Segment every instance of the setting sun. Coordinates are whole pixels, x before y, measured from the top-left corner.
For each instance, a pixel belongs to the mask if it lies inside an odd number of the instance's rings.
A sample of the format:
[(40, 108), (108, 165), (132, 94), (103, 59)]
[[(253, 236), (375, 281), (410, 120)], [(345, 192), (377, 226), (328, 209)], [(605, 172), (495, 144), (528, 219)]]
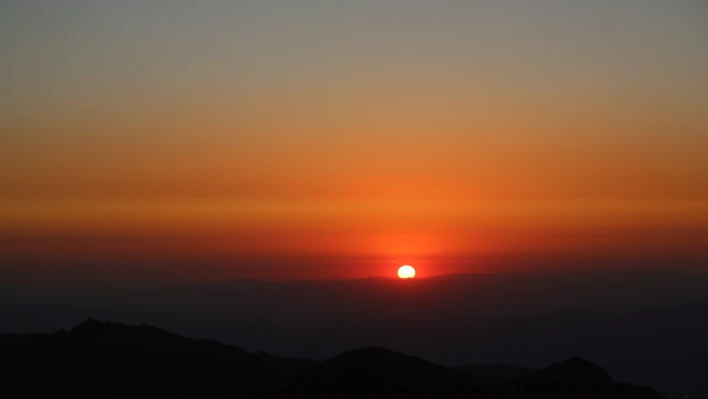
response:
[(416, 272), (414, 268), (412, 266), (408, 265), (403, 265), (405, 266), (401, 266), (398, 270), (398, 274), (399, 278), (404, 279), (412, 278), (415, 277)]

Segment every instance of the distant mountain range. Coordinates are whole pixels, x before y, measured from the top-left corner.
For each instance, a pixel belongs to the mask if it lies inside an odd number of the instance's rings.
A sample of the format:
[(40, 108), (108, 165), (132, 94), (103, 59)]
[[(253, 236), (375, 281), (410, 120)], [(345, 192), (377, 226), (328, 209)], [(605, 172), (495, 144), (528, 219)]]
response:
[[(118, 320), (132, 325), (149, 324), (193, 338), (213, 339), (256, 353), (263, 351), (285, 357), (306, 358), (321, 361), (353, 348), (380, 347), (426, 359), (449, 368), (467, 364), (517, 365), (524, 369), (542, 369), (553, 362), (578, 356), (603, 366), (616, 380), (650, 386), (663, 395), (678, 398), (708, 396), (708, 273), (663, 272), (584, 273), (476, 274), (439, 276), (405, 281), (383, 278), (325, 281), (280, 281), (237, 280), (206, 284), (175, 285), (165, 284), (107, 284), (60, 286), (22, 286), (0, 281), (0, 333), (47, 333), (70, 328), (88, 317), (104, 320)], [(484, 371), (490, 374), (511, 372), (502, 367)]]
[(0, 336), (0, 384), (4, 397), (17, 398), (216, 398), (251, 397), (387, 397), (398, 394), (407, 396), (483, 398), (618, 398), (656, 399), (661, 397), (650, 388), (617, 383), (601, 368), (585, 360), (574, 358), (537, 370), (505, 366), (467, 366), (454, 369), (383, 348), (373, 347), (351, 350), (322, 361), (293, 358), (281, 358), (265, 353), (249, 353), (237, 347), (208, 340), (194, 340), (145, 325), (135, 327), (89, 319), (68, 331), (63, 330), (52, 334), (7, 334)]

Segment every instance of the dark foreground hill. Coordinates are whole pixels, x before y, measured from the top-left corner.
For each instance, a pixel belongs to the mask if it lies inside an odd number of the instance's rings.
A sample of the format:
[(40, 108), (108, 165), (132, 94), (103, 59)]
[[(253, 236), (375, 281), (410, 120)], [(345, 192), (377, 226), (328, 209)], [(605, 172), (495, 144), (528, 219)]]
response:
[(104, 320), (120, 320), (132, 325), (148, 324), (191, 337), (213, 339), (240, 347), (251, 353), (263, 351), (284, 356), (322, 360), (353, 348), (381, 346), (450, 367), (469, 364), (511, 364), (538, 369), (575, 355), (603, 366), (615, 379), (648, 386), (670, 397), (707, 397), (708, 389), (708, 273), (638, 271), (634, 272), (583, 272), (503, 273), (452, 275), (408, 280), (377, 278), (328, 281), (275, 281), (237, 280), (194, 285), (124, 282), (92, 284), (40, 285), (38, 281), (26, 286), (0, 276), (0, 333), (47, 333), (70, 328), (88, 315)]
[(270, 397), (364, 397), (395, 394), (410, 396), (488, 398), (533, 397), (574, 398), (625, 398), (650, 399), (659, 397), (652, 389), (615, 383), (600, 367), (583, 360), (574, 358), (539, 371), (503, 366), (472, 366), (455, 369), (446, 368), (425, 360), (380, 348), (365, 348), (346, 352), (321, 362), (302, 359), (281, 358), (264, 353), (252, 354), (235, 347), (211, 341), (190, 339), (145, 325), (133, 327), (122, 324), (101, 322), (90, 319), (70, 330), (50, 334), (0, 335), (0, 385), (5, 398), (193, 398)]

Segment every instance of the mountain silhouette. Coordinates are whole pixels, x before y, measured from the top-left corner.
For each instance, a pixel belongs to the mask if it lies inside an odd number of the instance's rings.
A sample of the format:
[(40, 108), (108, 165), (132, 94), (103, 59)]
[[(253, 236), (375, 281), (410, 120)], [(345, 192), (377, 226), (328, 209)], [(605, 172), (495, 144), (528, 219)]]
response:
[[(65, 397), (100, 397), (104, 398), (137, 397), (228, 397), (241, 393), (276, 389), (275, 382), (285, 381), (282, 375), (296, 370), (299, 363), (292, 359), (283, 359), (281, 364), (272, 357), (250, 354), (237, 347), (206, 340), (199, 341), (166, 332), (157, 328), (144, 325), (133, 327), (122, 324), (101, 322), (89, 319), (69, 331), (62, 331), (49, 335), (5, 335), (0, 338), (2, 385), (22, 397), (43, 397), (47, 395)], [(310, 363), (302, 361), (302, 367)]]
[(537, 372), (535, 369), (520, 367), (509, 365), (468, 365), (464, 366), (456, 367), (456, 369), (475, 377), (478, 381), (489, 382), (500, 382), (512, 380)]
[(538, 381), (545, 381), (554, 383), (558, 383), (580, 385), (606, 385), (614, 383), (612, 379), (605, 370), (590, 362), (577, 357), (574, 357), (560, 363), (555, 363), (548, 368), (532, 375), (531, 379)]
[(337, 355), (318, 364), (302, 373), (298, 382), (293, 388), (307, 392), (316, 392), (325, 391), (339, 395), (350, 392), (383, 393), (397, 392), (404, 393), (445, 393), (472, 392), (474, 388), (463, 373), (438, 365), (426, 360), (399, 353), (383, 348), (370, 347), (350, 351)]
[(705, 374), (708, 364), (708, 274), (676, 272), (569, 272), (539, 273), (491, 273), (418, 278), (405, 282), (381, 278), (327, 281), (269, 281), (247, 280), (180, 285), (153, 283), (138, 286), (129, 282), (106, 286), (67, 286), (64, 290), (35, 292), (32, 287), (14, 287), (7, 281), (0, 282), (0, 333), (48, 333), (72, 327), (89, 315), (101, 320), (122, 321), (132, 325), (148, 324), (191, 337), (212, 339), (255, 353), (262, 351), (281, 356), (322, 360), (354, 348), (379, 346), (433, 361), (444, 366), (512, 364), (540, 370), (553, 363), (576, 355), (605, 367), (616, 380), (649, 386), (669, 397), (708, 396)]
[(525, 396), (561, 398), (651, 398), (661, 398), (651, 389), (616, 383), (604, 369), (586, 360), (575, 357), (559, 363), (555, 363), (546, 369), (527, 375), (512, 383), (514, 387), (513, 392)]
[(132, 326), (89, 319), (68, 331), (64, 330), (51, 334), (0, 335), (0, 383), (5, 397), (42, 398), (221, 398), (244, 397), (339, 397), (384, 396), (398, 393), (410, 396), (483, 398), (530, 397), (581, 398), (593, 397), (650, 399), (659, 397), (652, 389), (615, 383), (602, 368), (580, 358), (573, 358), (538, 371), (507, 366), (474, 366), (452, 369), (435, 364), (429, 361), (378, 347), (361, 348), (345, 352), (320, 362), (296, 358), (282, 358), (263, 352), (251, 354), (238, 347), (209, 340), (197, 340), (170, 333), (148, 325)]

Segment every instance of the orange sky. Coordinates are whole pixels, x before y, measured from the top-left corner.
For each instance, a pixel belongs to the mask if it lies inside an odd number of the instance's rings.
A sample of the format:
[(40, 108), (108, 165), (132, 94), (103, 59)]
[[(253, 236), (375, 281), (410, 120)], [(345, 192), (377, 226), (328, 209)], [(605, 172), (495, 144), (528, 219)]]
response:
[[(420, 263), (442, 272), (479, 270), (464, 260), (485, 257), (667, 258), (680, 267), (684, 259), (708, 258), (708, 29), (701, 10), (649, 2), (627, 12), (626, 5), (556, 6), (542, 12), (522, 4), (475, 7), (447, 1), (433, 7), (417, 3), (396, 9), (364, 0), (360, 5), (310, 5), (284, 10), (264, 4), (245, 9), (213, 3), (199, 8), (157, 10), (148, 5), (89, 6), (72, 1), (65, 5), (11, 5), (0, 16), (0, 49), (11, 58), (0, 79), (8, 100), (0, 104), (0, 254), (1, 260), (34, 259), (273, 259), (376, 257), (395, 263)], [(336, 273), (301, 269), (294, 260), (292, 268), (265, 266), (257, 272), (222, 265), (218, 275), (315, 278)], [(377, 274), (378, 268), (347, 266), (346, 276)], [(432, 257), (455, 259), (435, 269)]]

